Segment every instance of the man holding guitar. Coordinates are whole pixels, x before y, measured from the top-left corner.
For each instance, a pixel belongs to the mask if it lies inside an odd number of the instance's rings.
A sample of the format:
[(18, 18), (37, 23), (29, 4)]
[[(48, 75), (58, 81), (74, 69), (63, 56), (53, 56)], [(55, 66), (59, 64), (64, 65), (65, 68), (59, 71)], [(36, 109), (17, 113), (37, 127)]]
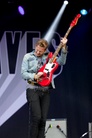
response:
[[(30, 117), (32, 119), (31, 122), (32, 123), (30, 127), (30, 119), (29, 120), (29, 138), (44, 138), (45, 136), (45, 128), (48, 111), (49, 107), (50, 99), (50, 93), (49, 95), (50, 88), (55, 88), (54, 84), (53, 75), (54, 71), (56, 70), (59, 65), (61, 66), (65, 65), (66, 61), (67, 53), (67, 47), (66, 45), (67, 41), (67, 37), (71, 30), (77, 23), (78, 19), (82, 16), (79, 14), (77, 14), (77, 15), (71, 23), (64, 37), (60, 39), (60, 44), (56, 50), (54, 54), (50, 53), (46, 53), (46, 51), (48, 47), (48, 43), (46, 40), (42, 39), (39, 40), (36, 44), (35, 50), (32, 51), (32, 52), (25, 54), (23, 60), (21, 68), (21, 74), (24, 80), (26, 80), (28, 84), (26, 91), (26, 94), (29, 107), (29, 119)], [(61, 49), (61, 55), (58, 57), (57, 58), (58, 53)]]
[[(48, 48), (48, 43), (46, 40), (42, 39), (39, 40), (36, 44), (35, 50), (32, 51), (32, 52), (25, 54), (23, 60), (21, 68), (21, 74), (23, 79), (27, 81), (27, 84), (26, 95), (30, 111), (29, 109), (29, 117), (31, 120), (31, 124), (29, 127), (29, 138), (44, 138), (45, 132), (45, 126), (48, 112), (50, 100), (50, 96), (49, 92), (51, 87), (54, 88), (55, 88), (53, 81), (54, 81), (52, 76), (53, 76), (54, 71), (56, 70), (58, 65), (59, 65), (63, 66), (66, 62), (67, 52), (66, 42), (67, 44), (67, 38), (63, 38), (60, 40), (60, 44), (62, 44), (61, 53), (60, 57), (56, 58), (55, 56), (51, 63), (51, 60), (54, 54), (50, 53), (46, 52), (46, 51)], [(50, 71), (49, 69), (50, 67)], [(51, 76), (50, 74), (51, 72)]]

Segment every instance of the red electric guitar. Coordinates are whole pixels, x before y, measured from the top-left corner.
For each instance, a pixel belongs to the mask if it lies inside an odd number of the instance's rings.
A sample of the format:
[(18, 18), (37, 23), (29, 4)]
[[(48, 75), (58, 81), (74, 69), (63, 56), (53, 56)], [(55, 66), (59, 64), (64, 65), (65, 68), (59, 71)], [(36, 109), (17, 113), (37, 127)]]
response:
[[(44, 74), (45, 75), (41, 76), (40, 80), (36, 83), (40, 84), (42, 86), (47, 86), (51, 83), (52, 79), (52, 76), (55, 71), (58, 67), (59, 66), (56, 60), (56, 58), (60, 50), (63, 46), (63, 45), (64, 44), (60, 43), (55, 52), (54, 53), (53, 55), (51, 52), (48, 54), (47, 62), (42, 66), (38, 72), (43, 72)], [(71, 23), (70, 26), (67, 31), (64, 37), (67, 38), (67, 37), (71, 30), (77, 23), (78, 20), (81, 16), (81, 14), (78, 14)]]

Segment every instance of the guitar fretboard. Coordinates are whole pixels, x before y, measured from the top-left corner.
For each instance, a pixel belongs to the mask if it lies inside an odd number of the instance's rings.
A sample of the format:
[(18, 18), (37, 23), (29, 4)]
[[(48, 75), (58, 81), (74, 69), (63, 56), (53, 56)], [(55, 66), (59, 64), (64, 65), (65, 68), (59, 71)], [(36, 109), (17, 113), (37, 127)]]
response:
[[(50, 58), (49, 63), (52, 63), (56, 58), (56, 57), (58, 54), (60, 50), (64, 45), (61, 43), (60, 43), (53, 55), (51, 59)], [(70, 26), (67, 31), (64, 37), (64, 38), (68, 38), (67, 37), (70, 32), (72, 28), (72, 26)]]

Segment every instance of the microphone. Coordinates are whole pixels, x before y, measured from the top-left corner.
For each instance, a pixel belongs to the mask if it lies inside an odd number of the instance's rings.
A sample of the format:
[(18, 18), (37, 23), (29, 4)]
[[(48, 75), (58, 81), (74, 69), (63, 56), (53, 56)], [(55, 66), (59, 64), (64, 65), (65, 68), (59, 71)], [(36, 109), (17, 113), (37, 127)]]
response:
[(64, 132), (59, 125), (55, 126), (58, 128), (56, 129), (59, 129), (64, 136), (67, 137), (67, 136)]
[(81, 137), (79, 138), (82, 138), (91, 132), (92, 134), (92, 131), (88, 131), (88, 132), (83, 133)]
[(81, 137), (81, 138), (88, 134), (88, 132), (85, 132)]
[(45, 130), (45, 134), (48, 132), (49, 128), (52, 128), (52, 125), (50, 123), (46, 131)]

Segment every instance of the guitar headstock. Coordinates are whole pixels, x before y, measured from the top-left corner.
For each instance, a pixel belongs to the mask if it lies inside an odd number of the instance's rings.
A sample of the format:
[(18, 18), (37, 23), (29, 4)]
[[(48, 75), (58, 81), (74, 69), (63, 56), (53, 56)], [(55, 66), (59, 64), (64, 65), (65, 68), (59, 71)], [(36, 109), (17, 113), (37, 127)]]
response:
[(75, 18), (74, 17), (74, 21), (73, 19), (70, 25), (72, 27), (73, 27), (77, 24), (78, 20), (81, 16), (81, 14), (77, 14)]

